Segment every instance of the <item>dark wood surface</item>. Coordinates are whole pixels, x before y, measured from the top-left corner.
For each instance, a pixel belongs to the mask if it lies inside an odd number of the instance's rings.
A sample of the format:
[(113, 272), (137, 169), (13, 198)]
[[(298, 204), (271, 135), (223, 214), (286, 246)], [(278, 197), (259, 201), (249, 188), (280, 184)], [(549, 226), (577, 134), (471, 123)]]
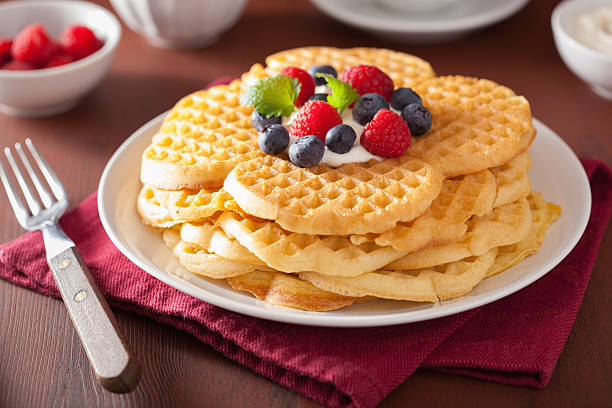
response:
[[(54, 118), (31, 120), (0, 115), (0, 137), (4, 146), (29, 136), (46, 156), (65, 184), (74, 205), (94, 191), (106, 161), (123, 140), (149, 119), (171, 107), (177, 99), (221, 75), (238, 75), (274, 51), (305, 45), (378, 46), (410, 52), (429, 60), (438, 73), (458, 73), (486, 77), (510, 86), (530, 100), (534, 115), (560, 134), (579, 155), (597, 158), (612, 164), (612, 103), (596, 96), (566, 68), (555, 50), (549, 22), (556, 1), (535, 0), (511, 19), (463, 40), (443, 45), (413, 46), (379, 40), (345, 26), (320, 13), (307, 1), (252, 0), (238, 23), (210, 48), (189, 53), (155, 49), (126, 27), (111, 72), (101, 85), (72, 111)], [(144, 367), (143, 379), (134, 393), (117, 396), (103, 390), (96, 382), (63, 303), (0, 281), (0, 407), (70, 407), (93, 406), (132, 407), (214, 406), (309, 407), (318, 405), (223, 357), (188, 334), (131, 313), (116, 311), (118, 322)], [(603, 406), (612, 399), (612, 300), (612, 234), (608, 229), (585, 299), (549, 386), (544, 391), (500, 385), (460, 377), (420, 371), (408, 379), (382, 402), (382, 406), (468, 406), (493, 403), (497, 406)], [(6, 242), (22, 234), (3, 193), (0, 193), (0, 242)]]

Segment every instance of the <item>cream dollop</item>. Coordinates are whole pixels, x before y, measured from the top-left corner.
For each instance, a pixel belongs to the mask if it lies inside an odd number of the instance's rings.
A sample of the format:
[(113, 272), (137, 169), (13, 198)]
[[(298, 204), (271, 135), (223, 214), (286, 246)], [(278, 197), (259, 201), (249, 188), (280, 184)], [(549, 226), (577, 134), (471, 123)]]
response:
[[(321, 163), (325, 164), (331, 167), (339, 167), (344, 164), (358, 162), (366, 162), (373, 159), (378, 160), (383, 160), (384, 158), (373, 154), (367, 151), (360, 143), (360, 138), (363, 131), (363, 126), (356, 122), (353, 118), (351, 109), (346, 109), (342, 115), (343, 124), (345, 124), (353, 128), (357, 136), (354, 144), (352, 148), (348, 153), (342, 154), (333, 152), (326, 147)], [(298, 112), (294, 112), (290, 117), (283, 117), (283, 124), (288, 130), (296, 116)], [(299, 139), (298, 137), (290, 136), (289, 147)]]
[(612, 56), (612, 5), (592, 9), (582, 13), (577, 14), (573, 16), (568, 28), (569, 33), (574, 39), (588, 47)]

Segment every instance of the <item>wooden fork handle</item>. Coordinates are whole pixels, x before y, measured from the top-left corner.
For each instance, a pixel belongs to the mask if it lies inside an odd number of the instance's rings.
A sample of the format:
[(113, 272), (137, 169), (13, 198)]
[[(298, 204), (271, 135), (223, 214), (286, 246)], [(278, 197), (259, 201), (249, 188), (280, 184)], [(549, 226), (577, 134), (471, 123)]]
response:
[(113, 314), (99, 290), (79, 252), (74, 246), (47, 260), (74, 325), (77, 331), (98, 381), (104, 388), (112, 392), (121, 393), (129, 392), (135, 388), (139, 381), (141, 373), (141, 365), (130, 350)]

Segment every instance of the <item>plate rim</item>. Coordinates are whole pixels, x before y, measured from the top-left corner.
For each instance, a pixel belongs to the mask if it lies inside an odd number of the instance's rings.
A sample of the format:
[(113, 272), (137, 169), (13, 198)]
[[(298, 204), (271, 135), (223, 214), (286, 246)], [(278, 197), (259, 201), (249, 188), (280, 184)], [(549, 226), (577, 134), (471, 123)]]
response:
[(417, 19), (408, 18), (404, 21), (386, 20), (384, 26), (379, 26), (381, 19), (373, 16), (355, 13), (350, 9), (343, 9), (336, 5), (337, 1), (317, 0), (310, 0), (315, 6), (329, 16), (347, 24), (365, 29), (394, 34), (438, 34), (473, 30), (497, 23), (515, 14), (525, 7), (529, 0), (512, 0), (504, 2), (500, 2), (500, 6), (485, 13), (480, 13), (473, 16), (465, 16), (444, 21), (434, 20), (435, 24), (431, 24), (433, 20), (421, 17)]
[[(536, 129), (543, 129), (550, 133), (565, 151), (580, 171), (579, 177), (587, 193), (585, 205), (587, 211), (577, 225), (576, 234), (570, 238), (564, 249), (537, 267), (535, 271), (528, 274), (495, 290), (485, 298), (468, 299), (463, 303), (453, 304), (446, 307), (425, 309), (416, 314), (405, 315), (404, 312), (394, 312), (390, 315), (380, 314), (361, 316), (332, 315), (325, 312), (311, 312), (284, 308), (274, 309), (244, 304), (194, 286), (177, 276), (162, 270), (158, 267), (150, 268), (146, 263), (150, 260), (143, 260), (124, 244), (122, 237), (112, 227), (110, 218), (111, 213), (104, 202), (105, 189), (108, 184), (110, 175), (115, 164), (130, 145), (138, 141), (151, 127), (160, 125), (167, 111), (150, 120), (135, 131), (118, 147), (107, 163), (102, 174), (98, 188), (97, 203), (100, 219), (105, 231), (117, 249), (133, 263), (153, 277), (191, 296), (227, 310), (262, 319), (297, 325), (344, 328), (369, 327), (377, 327), (411, 323), (439, 318), (456, 314), (488, 304), (510, 295), (528, 286), (546, 274), (561, 262), (574, 248), (583, 234), (590, 217), (592, 198), (588, 178), (584, 169), (575, 153), (558, 134), (534, 117), (533, 122)], [(296, 311), (299, 315), (296, 321)]]

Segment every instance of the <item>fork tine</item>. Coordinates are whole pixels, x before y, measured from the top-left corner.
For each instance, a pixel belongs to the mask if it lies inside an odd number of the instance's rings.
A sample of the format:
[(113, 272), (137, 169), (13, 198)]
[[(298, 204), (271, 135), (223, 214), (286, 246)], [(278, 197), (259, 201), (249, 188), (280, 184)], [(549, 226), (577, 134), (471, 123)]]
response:
[(42, 209), (38, 201), (35, 197), (33, 192), (24, 177), (14, 158), (10, 149), (7, 146), (4, 150), (6, 156), (8, 160), (9, 164), (13, 171), (14, 175), (17, 180), (19, 184), (30, 209), (32, 216), (38, 214)]
[(60, 180), (52, 169), (46, 161), (40, 154), (32, 143), (31, 139), (27, 138), (25, 141), (25, 143), (41, 171), (54, 194), (58, 200), (67, 199), (67, 194)]
[(0, 161), (0, 178), (3, 184), (10, 203), (17, 218), (19, 222), (23, 224), (25, 220), (29, 215), (28, 211), (18, 194), (17, 190), (10, 178), (8, 176), (2, 163)]
[(38, 175), (33, 168), (28, 158), (25, 154), (20, 143), (16, 143), (15, 147), (20, 158), (22, 163), (26, 169), (26, 170), (36, 189), (45, 207), (48, 208), (52, 205), (53, 199), (51, 195), (47, 189), (42, 183)]

